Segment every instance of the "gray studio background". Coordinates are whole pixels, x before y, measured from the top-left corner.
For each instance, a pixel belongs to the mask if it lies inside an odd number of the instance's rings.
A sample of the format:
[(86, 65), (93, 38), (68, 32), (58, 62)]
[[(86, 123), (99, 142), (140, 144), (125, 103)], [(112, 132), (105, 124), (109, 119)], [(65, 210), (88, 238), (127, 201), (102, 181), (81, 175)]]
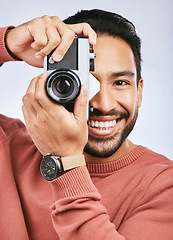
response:
[[(1, 1), (0, 26), (14, 25), (16, 26), (37, 17), (44, 15), (57, 15), (63, 19), (79, 10), (84, 9), (99, 8), (116, 12), (131, 20), (135, 24), (138, 34), (142, 39), (142, 56), (143, 60), (142, 67), (142, 73), (144, 80), (144, 89), (143, 104), (139, 112), (139, 116), (135, 128), (129, 137), (134, 143), (144, 145), (172, 159), (173, 159), (173, 126), (172, 128), (173, 109), (172, 105), (173, 99), (173, 75), (172, 77), (173, 66), (172, 62), (173, 56), (173, 1), (171, 0), (128, 0), (104, 0), (106, 1), (98, 0), (87, 1), (77, 0), (65, 0), (61, 1), (57, 0), (42, 1), (30, 0), (26, 1), (18, 0)], [(22, 97), (25, 93), (31, 79), (38, 74), (42, 73), (43, 69), (37, 69), (22, 62), (5, 63), (0, 70), (0, 113), (11, 117), (23, 119), (21, 108), (22, 104)]]

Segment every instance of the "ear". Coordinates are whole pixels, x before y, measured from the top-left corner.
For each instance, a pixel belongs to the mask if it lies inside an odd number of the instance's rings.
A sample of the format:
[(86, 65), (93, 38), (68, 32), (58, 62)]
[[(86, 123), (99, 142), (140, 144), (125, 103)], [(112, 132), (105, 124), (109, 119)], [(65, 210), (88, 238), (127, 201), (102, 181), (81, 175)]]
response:
[(142, 100), (143, 86), (143, 78), (142, 78), (139, 80), (137, 92), (138, 98), (137, 104), (138, 102), (138, 108), (140, 108), (142, 104)]

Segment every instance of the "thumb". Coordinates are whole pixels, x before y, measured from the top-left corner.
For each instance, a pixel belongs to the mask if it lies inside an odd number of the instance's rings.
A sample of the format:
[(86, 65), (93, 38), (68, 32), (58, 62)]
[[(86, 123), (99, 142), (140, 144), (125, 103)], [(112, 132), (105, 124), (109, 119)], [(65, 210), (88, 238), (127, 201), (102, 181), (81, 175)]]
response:
[(79, 95), (75, 102), (74, 109), (74, 115), (76, 119), (80, 122), (86, 122), (86, 118), (87, 102), (87, 91), (88, 87), (87, 85), (83, 85), (81, 88), (81, 90)]

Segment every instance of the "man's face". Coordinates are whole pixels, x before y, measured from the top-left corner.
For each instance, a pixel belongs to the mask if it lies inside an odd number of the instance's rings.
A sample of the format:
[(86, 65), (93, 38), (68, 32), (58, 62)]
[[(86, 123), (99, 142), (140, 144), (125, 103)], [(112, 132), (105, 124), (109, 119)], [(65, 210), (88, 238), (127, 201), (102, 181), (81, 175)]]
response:
[(90, 105), (94, 108), (93, 114), (91, 114), (88, 122), (89, 136), (88, 142), (85, 148), (85, 152), (93, 156), (101, 158), (106, 158), (112, 156), (122, 145), (133, 128), (136, 121), (139, 107), (141, 107), (143, 82), (141, 78), (137, 88), (137, 75), (135, 61), (133, 53), (129, 45), (124, 41), (119, 38), (115, 38), (102, 35), (97, 38), (97, 43), (94, 49), (95, 53), (96, 53), (94, 77), (100, 82), (100, 91), (90, 101)]

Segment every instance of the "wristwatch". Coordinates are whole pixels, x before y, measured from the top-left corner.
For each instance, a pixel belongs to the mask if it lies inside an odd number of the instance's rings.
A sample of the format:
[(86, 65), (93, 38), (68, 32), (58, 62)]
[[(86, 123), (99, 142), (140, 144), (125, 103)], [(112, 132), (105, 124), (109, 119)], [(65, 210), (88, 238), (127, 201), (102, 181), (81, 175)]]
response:
[(55, 156), (54, 152), (53, 154), (48, 153), (46, 156), (43, 156), (40, 166), (40, 170), (42, 175), (46, 180), (51, 181), (55, 179), (63, 174), (67, 172), (67, 171), (80, 166), (86, 165), (85, 162), (84, 155), (82, 154), (74, 155), (66, 157), (59, 156)]

